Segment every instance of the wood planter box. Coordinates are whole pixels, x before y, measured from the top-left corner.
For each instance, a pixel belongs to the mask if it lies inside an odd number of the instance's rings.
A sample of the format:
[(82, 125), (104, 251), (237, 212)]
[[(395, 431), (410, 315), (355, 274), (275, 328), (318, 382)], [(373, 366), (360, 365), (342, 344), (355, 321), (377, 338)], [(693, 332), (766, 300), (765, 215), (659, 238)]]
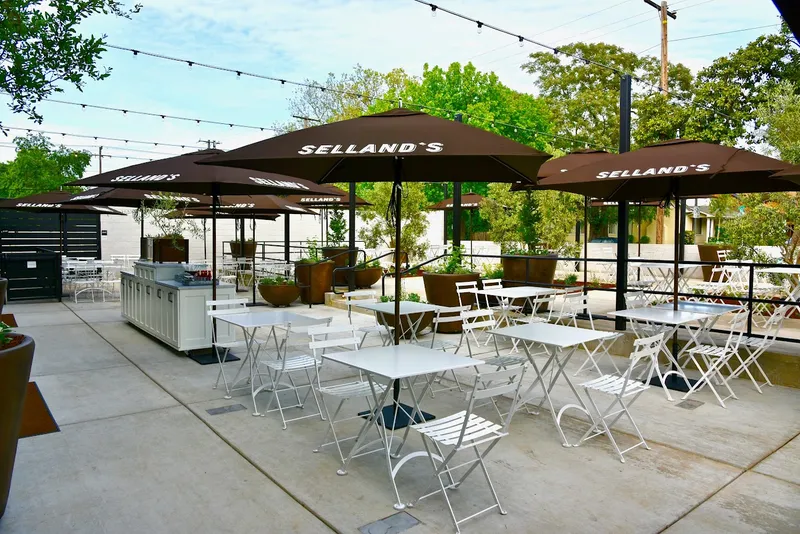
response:
[(251, 241), (249, 243), (248, 241), (244, 242), (243, 247), (241, 242), (237, 241), (231, 241), (230, 244), (231, 252), (233, 257), (242, 258), (251, 258), (255, 257), (256, 247), (256, 243)]
[(305, 304), (320, 304), (324, 303), (325, 293), (330, 291), (332, 287), (332, 277), (334, 265), (334, 261), (325, 261), (317, 264), (301, 263), (296, 263), (295, 268), (297, 284), (300, 288), (300, 293), (301, 301)]
[[(459, 301), (455, 283), (460, 282), (474, 281), (476, 282), (480, 280), (480, 274), (476, 273), (458, 274), (449, 274), (427, 273), (423, 273), (423, 279), (426, 295), (428, 302), (435, 305), (452, 307), (459, 306)], [(457, 322), (439, 324), (436, 332), (445, 333), (460, 333), (462, 330), (461, 323)], [(462, 301), (463, 305), (471, 305), (475, 303), (474, 295), (462, 294)]]
[(282, 285), (258, 285), (258, 290), (263, 299), (270, 304), (277, 307), (289, 306), (293, 302), (300, 296), (300, 288), (293, 284), (284, 284)]
[(25, 336), (17, 336), (23, 339), (18, 344), (0, 351), (0, 404), (4, 416), (0, 418), (0, 518), (3, 516), (8, 499), (17, 448), (24, 402), (34, 354), (35, 344), (32, 338)]
[[(346, 247), (322, 247), (322, 253), (323, 257), (329, 259), (335, 263), (334, 268), (343, 267), (347, 267), (349, 264), (349, 254), (347, 254), (348, 248)], [(340, 271), (335, 273), (334, 285), (341, 286), (348, 285), (348, 281), (347, 279), (348, 273), (344, 271)]]
[(174, 262), (181, 262), (188, 263), (189, 259), (189, 239), (157, 238), (153, 240), (153, 256), (152, 261), (157, 263)]
[(355, 270), (355, 284), (357, 288), (362, 289), (370, 288), (381, 279), (383, 272), (383, 267), (367, 267), (367, 268)]
[[(521, 281), (525, 281), (540, 284), (548, 285), (553, 283), (558, 259), (557, 255), (540, 256), (541, 259), (534, 259), (509, 255), (500, 257), (503, 268), (504, 280)], [(510, 287), (524, 284), (509, 282), (504, 284)], [(526, 276), (526, 262), (527, 264), (527, 279)]]
[[(717, 262), (719, 261), (717, 252), (721, 250), (730, 250), (730, 247), (717, 245), (697, 245), (700, 261), (707, 262)], [(714, 281), (719, 281), (717, 280), (711, 280), (712, 274), (712, 268), (720, 264), (715, 265), (703, 265), (702, 267), (703, 277), (705, 282)]]

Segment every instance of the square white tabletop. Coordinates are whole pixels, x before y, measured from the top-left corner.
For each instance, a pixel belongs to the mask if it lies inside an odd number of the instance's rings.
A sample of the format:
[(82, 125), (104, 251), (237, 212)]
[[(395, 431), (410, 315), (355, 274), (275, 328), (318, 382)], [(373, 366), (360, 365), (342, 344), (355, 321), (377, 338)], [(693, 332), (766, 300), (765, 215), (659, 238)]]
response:
[(294, 325), (300, 325), (315, 321), (315, 318), (302, 315), (284, 310), (276, 311), (253, 311), (242, 313), (236, 313), (220, 315), (216, 316), (216, 319), (237, 326), (244, 328), (256, 328), (291, 324)]
[(491, 334), (528, 342), (533, 342), (561, 348), (565, 348), (589, 342), (607, 339), (617, 334), (613, 332), (607, 332), (548, 323), (532, 323), (491, 330)]
[[(722, 315), (742, 309), (742, 306), (736, 305), (707, 302), (695, 302), (679, 301), (677, 310), (712, 315)], [(664, 309), (673, 310), (673, 303), (663, 303), (652, 307), (659, 309)]]
[(654, 322), (664, 324), (678, 325), (696, 321), (705, 321), (713, 316), (706, 313), (700, 313), (685, 311), (652, 307), (639, 308), (609, 312), (608, 315), (612, 317), (622, 317), (638, 321)]
[(517, 298), (528, 298), (555, 293), (556, 289), (530, 286), (517, 286), (515, 287), (509, 287), (482, 289), (477, 291), (478, 294), (512, 299)]
[(380, 347), (376, 347), (346, 352), (323, 354), (323, 358), (355, 368), (365, 372), (382, 376), (394, 380), (444, 372), (450, 370), (473, 367), (484, 362), (480, 360), (412, 344), (403, 344)]
[(785, 274), (790, 275), (800, 275), (800, 268), (794, 268), (787, 266), (779, 266), (775, 267), (757, 269), (758, 272), (763, 273)]
[[(400, 301), (400, 315), (408, 315), (418, 313), (433, 312), (439, 309), (440, 306), (424, 303), (408, 301)], [(395, 302), (358, 303), (355, 301), (352, 305), (380, 313), (393, 315), (395, 311)]]
[[(637, 267), (641, 268), (645, 268), (655, 270), (671, 270), (675, 267), (673, 263), (638, 263)], [(690, 269), (700, 267), (700, 265), (693, 264), (679, 263), (678, 266), (679, 269)]]

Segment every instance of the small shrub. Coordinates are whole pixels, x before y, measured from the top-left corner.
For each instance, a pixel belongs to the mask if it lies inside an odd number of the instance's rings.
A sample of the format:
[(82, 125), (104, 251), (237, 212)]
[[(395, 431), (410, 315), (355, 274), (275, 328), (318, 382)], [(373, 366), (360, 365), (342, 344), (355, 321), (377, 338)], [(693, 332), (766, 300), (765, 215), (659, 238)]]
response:
[(644, 244), (648, 244), (651, 242), (650, 237), (646, 235), (642, 235), (640, 239), (639, 238), (639, 243)]
[(578, 279), (577, 275), (573, 273), (569, 275), (564, 278), (564, 284), (568, 286), (572, 286), (576, 284)]
[(259, 280), (259, 285), (271, 286), (288, 285), (294, 285), (294, 281), (291, 281), (286, 278), (282, 276), (275, 276), (273, 277), (264, 277)]

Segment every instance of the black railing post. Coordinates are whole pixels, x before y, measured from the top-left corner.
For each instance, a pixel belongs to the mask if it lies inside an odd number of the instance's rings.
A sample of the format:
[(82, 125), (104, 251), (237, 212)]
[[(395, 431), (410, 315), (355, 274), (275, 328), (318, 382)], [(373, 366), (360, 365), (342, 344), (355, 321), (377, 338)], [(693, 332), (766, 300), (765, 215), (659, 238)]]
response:
[(349, 226), (348, 230), (349, 236), (349, 254), (348, 263), (351, 268), (348, 274), (348, 285), (349, 291), (355, 290), (355, 272), (354, 268), (357, 263), (357, 252), (355, 248), (356, 234), (355, 230), (356, 222), (356, 184), (352, 181), (349, 185)]
[[(460, 181), (453, 184), (453, 208), (452, 212), (453, 218), (453, 236), (452, 240), (454, 248), (461, 246), (461, 213), (462, 209), (461, 202), (461, 194), (462, 190)], [(463, 122), (463, 115), (459, 113), (455, 115), (455, 122)]]
[[(618, 202), (617, 254), (616, 293), (616, 310), (625, 310), (625, 293), (627, 289), (628, 247), (628, 202)], [(619, 154), (630, 151), (631, 119), (632, 77), (628, 75), (623, 75), (620, 81), (620, 105), (619, 110), (620, 118)], [(615, 321), (615, 329), (620, 330), (626, 330), (626, 318), (618, 317)]]
[(749, 281), (748, 294), (748, 312), (747, 331), (747, 335), (750, 336), (752, 335), (753, 309), (753, 296), (754, 278), (755, 280), (754, 271), (755, 273), (754, 265), (750, 265), (748, 277)]

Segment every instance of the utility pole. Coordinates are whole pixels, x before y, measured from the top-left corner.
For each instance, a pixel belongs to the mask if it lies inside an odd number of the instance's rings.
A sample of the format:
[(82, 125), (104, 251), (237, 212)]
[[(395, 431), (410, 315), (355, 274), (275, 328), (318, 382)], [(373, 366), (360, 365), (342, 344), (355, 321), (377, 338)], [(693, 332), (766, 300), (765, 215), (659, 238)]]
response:
[(99, 170), (99, 174), (102, 174), (103, 170), (102, 165), (102, 161), (103, 153), (102, 155), (103, 147), (99, 145), (98, 150), (98, 154)]
[[(658, 10), (661, 24), (661, 56), (660, 85), (662, 92), (665, 96), (668, 94), (668, 16), (675, 21), (677, 14), (673, 11), (669, 11), (667, 2), (663, 0), (658, 4), (651, 0), (644, 0), (645, 3)], [(662, 244), (664, 235), (664, 207), (657, 207), (656, 222), (656, 244)]]
[(197, 143), (206, 143), (207, 145), (207, 149), (216, 149), (217, 145), (222, 143), (220, 141), (208, 139), (206, 140), (201, 139), (197, 141), (199, 142)]

